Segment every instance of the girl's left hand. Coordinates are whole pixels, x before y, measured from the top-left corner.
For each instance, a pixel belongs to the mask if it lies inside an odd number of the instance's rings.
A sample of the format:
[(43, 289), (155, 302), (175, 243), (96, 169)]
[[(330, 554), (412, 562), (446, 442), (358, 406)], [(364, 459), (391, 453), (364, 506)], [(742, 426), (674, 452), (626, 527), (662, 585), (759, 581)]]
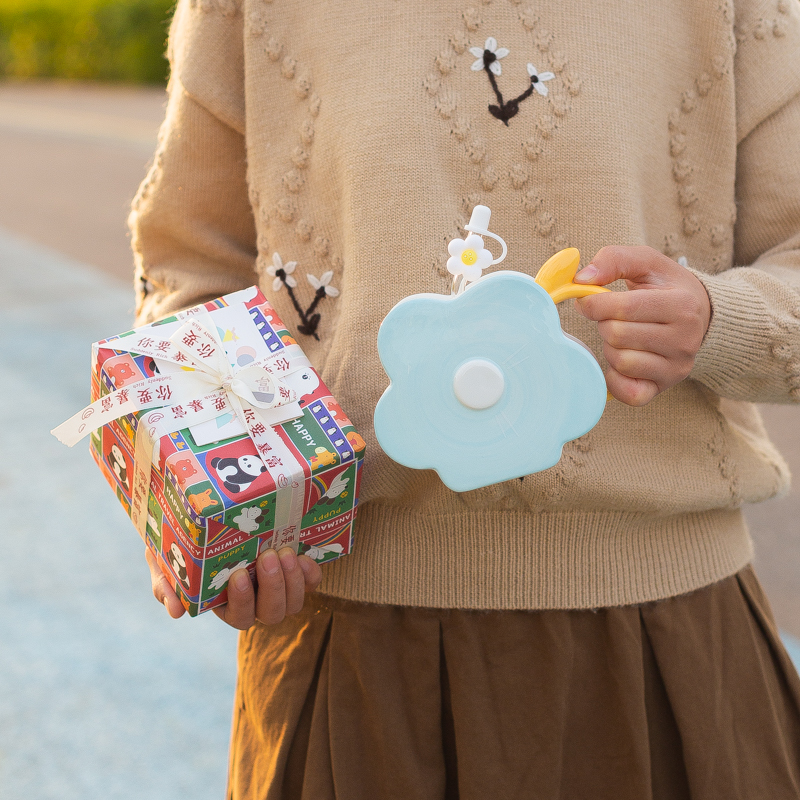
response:
[(576, 283), (605, 285), (619, 279), (626, 280), (629, 291), (597, 294), (576, 300), (576, 308), (587, 318), (596, 321), (604, 344), (604, 354), (610, 366), (606, 373), (607, 388), (615, 398), (631, 406), (643, 406), (661, 392), (678, 383), (689, 375), (711, 320), (711, 304), (704, 286), (691, 272), (658, 251), (646, 246), (610, 246), (600, 250), (588, 266), (575, 276)]

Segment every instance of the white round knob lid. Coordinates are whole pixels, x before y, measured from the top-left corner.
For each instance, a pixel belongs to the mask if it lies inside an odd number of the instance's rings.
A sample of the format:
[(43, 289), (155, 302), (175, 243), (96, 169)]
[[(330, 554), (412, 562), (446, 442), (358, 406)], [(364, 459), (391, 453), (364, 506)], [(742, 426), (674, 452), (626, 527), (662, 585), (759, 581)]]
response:
[(456, 372), (453, 381), (453, 387), (456, 397), (464, 406), (476, 410), (486, 409), (497, 403), (502, 396), (505, 388), (505, 382), (503, 373), (498, 366), (489, 360), (481, 359), (473, 359), (461, 365)]

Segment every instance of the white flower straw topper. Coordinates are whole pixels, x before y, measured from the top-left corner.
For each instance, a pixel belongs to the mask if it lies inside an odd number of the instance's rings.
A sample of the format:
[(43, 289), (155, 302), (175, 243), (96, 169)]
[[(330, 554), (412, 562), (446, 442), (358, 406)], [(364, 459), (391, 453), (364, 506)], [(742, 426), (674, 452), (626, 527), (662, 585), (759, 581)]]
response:
[[(470, 221), (464, 228), (470, 233), (465, 239), (455, 238), (448, 243), (449, 258), (446, 265), (448, 270), (454, 277), (454, 291), (459, 294), (467, 284), (480, 278), (483, 270), (504, 260), (507, 252), (507, 246), (503, 239), (487, 230), (492, 211), (486, 206), (478, 205), (473, 209)], [(492, 254), (484, 245), (482, 236), (488, 236), (497, 240), (502, 245), (502, 253), (497, 259), (493, 258)]]
[(450, 257), (447, 262), (447, 270), (455, 276), (462, 274), (467, 281), (477, 280), (481, 275), (483, 270), (492, 264), (493, 257), (490, 251), (483, 246), (483, 240), (481, 236), (471, 233), (463, 240), (458, 238), (451, 240), (447, 247)]

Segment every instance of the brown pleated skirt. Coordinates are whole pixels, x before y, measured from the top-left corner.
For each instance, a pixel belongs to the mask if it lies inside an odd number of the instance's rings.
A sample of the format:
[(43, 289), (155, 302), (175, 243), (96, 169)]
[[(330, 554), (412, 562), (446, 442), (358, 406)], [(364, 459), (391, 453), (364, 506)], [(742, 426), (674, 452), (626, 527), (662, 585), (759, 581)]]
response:
[(750, 566), (733, 577), (687, 595), (638, 606), (585, 610), (483, 612), (366, 605), (318, 595), (309, 597), (304, 612), (271, 629), (258, 625), (241, 636), (239, 678), (232, 740), (229, 795), (236, 800), (384, 800), (497, 800), (508, 798), (558, 800), (800, 800), (800, 680), (778, 636), (769, 605)]

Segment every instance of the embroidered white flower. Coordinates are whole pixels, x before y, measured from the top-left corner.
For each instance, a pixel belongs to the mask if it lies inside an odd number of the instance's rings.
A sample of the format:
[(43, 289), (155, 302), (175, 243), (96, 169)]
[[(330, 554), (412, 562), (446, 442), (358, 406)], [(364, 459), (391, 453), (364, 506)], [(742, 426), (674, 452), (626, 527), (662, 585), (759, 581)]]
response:
[(483, 239), (479, 235), (470, 233), (464, 240), (458, 238), (451, 240), (447, 247), (451, 257), (447, 260), (447, 270), (454, 275), (463, 275), (466, 280), (471, 281), (477, 280), (481, 275), (483, 270), (490, 266), (493, 259), (491, 252), (483, 246)]
[[(291, 275), (297, 266), (297, 262), (291, 261), (284, 265), (279, 254), (275, 252), (272, 257), (273, 264), (266, 269), (267, 274), (274, 277), (272, 288), (276, 293), (285, 282), (287, 286), (292, 288), (296, 287), (297, 283), (295, 278)], [(277, 273), (282, 270), (284, 275), (280, 277)]]
[(333, 277), (333, 271), (326, 271), (318, 279), (316, 276), (309, 274), (307, 276), (308, 281), (315, 290), (318, 290), (323, 287), (326, 295), (330, 297), (336, 297), (340, 294), (338, 289), (330, 285), (330, 283)]
[(483, 48), (477, 47), (472, 47), (469, 51), (476, 59), (471, 66), (472, 71), (481, 71), (488, 64), (488, 69), (497, 76), (501, 75), (502, 69), (499, 60), (507, 56), (510, 52), (508, 48), (498, 48), (498, 43), (494, 37), (488, 37)]
[(550, 71), (539, 73), (534, 65), (528, 62), (527, 67), (527, 71), (530, 77), (531, 82), (534, 88), (541, 96), (548, 96), (548, 87), (545, 86), (543, 82), (551, 80), (556, 76)]

